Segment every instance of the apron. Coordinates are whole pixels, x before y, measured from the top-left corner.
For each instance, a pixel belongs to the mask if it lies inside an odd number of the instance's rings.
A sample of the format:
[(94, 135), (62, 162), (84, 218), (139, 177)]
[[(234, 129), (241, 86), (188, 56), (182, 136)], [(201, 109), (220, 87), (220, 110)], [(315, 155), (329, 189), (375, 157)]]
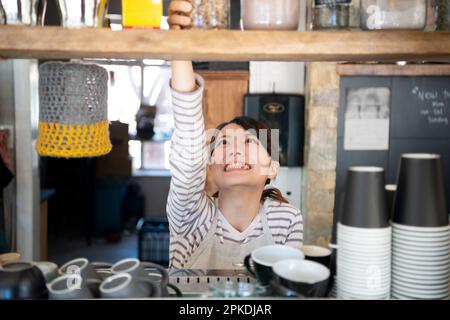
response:
[(267, 218), (265, 210), (260, 210), (259, 215), (260, 215), (264, 234), (257, 238), (255, 238), (244, 244), (228, 242), (220, 243), (220, 239), (215, 235), (217, 227), (218, 212), (219, 212), (217, 200), (215, 198), (216, 204), (216, 212), (211, 227), (202, 242), (184, 266), (187, 269), (209, 269), (213, 270), (232, 269), (243, 269), (244, 258), (254, 250), (262, 246), (276, 244), (268, 226)]

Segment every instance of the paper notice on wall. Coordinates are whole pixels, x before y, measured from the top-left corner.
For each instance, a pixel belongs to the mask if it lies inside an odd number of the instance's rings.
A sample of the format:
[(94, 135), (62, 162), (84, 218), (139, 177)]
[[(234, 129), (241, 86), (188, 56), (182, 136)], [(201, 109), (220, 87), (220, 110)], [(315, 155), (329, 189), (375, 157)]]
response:
[(351, 89), (347, 91), (347, 103), (345, 115), (344, 144), (344, 150), (389, 150), (389, 144), (390, 92), (389, 88), (360, 88), (358, 89)]

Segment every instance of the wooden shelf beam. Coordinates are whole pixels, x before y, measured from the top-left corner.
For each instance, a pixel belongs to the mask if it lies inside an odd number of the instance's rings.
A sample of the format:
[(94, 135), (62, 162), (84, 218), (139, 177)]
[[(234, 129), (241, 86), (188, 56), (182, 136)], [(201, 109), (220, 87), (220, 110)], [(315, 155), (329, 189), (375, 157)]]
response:
[(198, 61), (395, 61), (399, 60), (412, 61), (450, 61), (450, 32), (390, 31), (363, 32), (359, 31), (330, 32), (326, 31), (243, 31), (228, 30), (214, 31), (192, 30), (166, 31), (160, 30), (128, 30), (114, 31), (107, 29), (66, 29), (59, 27), (36, 27), (0, 26), (0, 58), (37, 59), (100, 58), (117, 59), (186, 59)]

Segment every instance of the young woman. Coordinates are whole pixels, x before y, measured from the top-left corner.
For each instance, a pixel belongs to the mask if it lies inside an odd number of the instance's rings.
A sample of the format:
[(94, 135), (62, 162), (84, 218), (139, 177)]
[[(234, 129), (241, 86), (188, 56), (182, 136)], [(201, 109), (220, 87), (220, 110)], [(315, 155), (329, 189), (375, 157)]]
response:
[[(239, 117), (219, 126), (213, 136), (210, 145), (207, 145), (202, 109), (203, 79), (194, 73), (192, 63), (188, 61), (173, 61), (171, 84), (175, 128), (171, 143), (170, 161), (172, 176), (167, 206), (171, 234), (170, 251), (170, 267), (192, 269), (241, 269), (245, 256), (262, 245), (278, 244), (298, 247), (302, 244), (303, 234), (302, 216), (299, 210), (288, 203), (282, 196), (279, 190), (265, 187), (276, 175), (279, 169), (279, 163), (271, 158), (272, 153), (269, 128), (264, 124), (247, 117)], [(173, 30), (190, 25), (189, 13), (191, 9), (189, 1), (171, 1), (169, 12), (169, 24)], [(219, 191), (212, 197), (208, 196), (205, 190), (207, 166)], [(267, 130), (267, 139), (259, 139), (260, 129)]]

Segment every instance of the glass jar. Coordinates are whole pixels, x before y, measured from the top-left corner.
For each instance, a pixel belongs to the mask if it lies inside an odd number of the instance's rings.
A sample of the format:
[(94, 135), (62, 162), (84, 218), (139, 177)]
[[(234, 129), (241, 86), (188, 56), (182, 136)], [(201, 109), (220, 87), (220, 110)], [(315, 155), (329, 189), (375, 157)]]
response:
[(241, 26), (243, 30), (297, 30), (299, 26), (300, 14), (300, 0), (241, 0)]
[(450, 31), (450, 0), (436, 0), (437, 9), (436, 26), (436, 30), (441, 31)]
[(365, 30), (382, 30), (405, 29), (424, 30), (427, 22), (427, 0), (361, 0), (361, 27)]
[(39, 25), (43, 25), (45, 12), (47, 3), (47, 0), (0, 0), (0, 24), (17, 25), (29, 25), (34, 26)]
[(355, 14), (354, 9), (354, 5), (352, 0), (313, 0), (312, 17), (312, 30), (335, 29), (333, 30), (342, 29), (347, 29), (351, 28), (353, 23)]
[(108, 0), (57, 0), (58, 9), (62, 26), (66, 28), (82, 28), (89, 27), (89, 28), (102, 27), (106, 13), (105, 10)]
[(192, 27), (198, 29), (229, 29), (230, 23), (230, 0), (192, 0), (192, 5), (193, 7), (191, 15), (192, 23)]

